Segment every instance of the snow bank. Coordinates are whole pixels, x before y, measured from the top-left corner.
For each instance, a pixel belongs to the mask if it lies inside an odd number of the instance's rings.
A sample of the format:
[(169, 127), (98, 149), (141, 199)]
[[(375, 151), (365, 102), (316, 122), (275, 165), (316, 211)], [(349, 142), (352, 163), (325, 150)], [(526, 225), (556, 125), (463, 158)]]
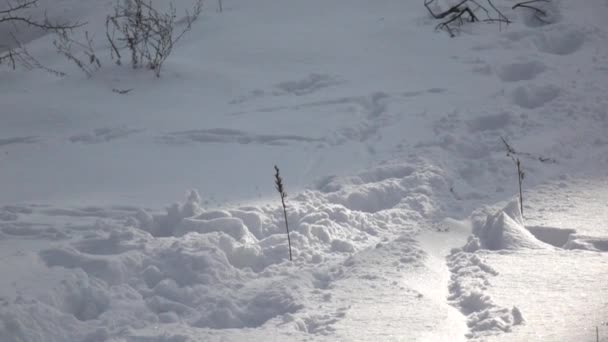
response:
[[(323, 320), (323, 324), (299, 315), (311, 296), (317, 296), (348, 271), (361, 279), (376, 279), (367, 270), (365, 258), (350, 257), (379, 243), (384, 235), (397, 233), (402, 237), (394, 240), (394, 248), (385, 252), (394, 254), (398, 266), (421, 265), (425, 255), (411, 237), (419, 228), (411, 220), (423, 218), (437, 209), (433, 201), (437, 192), (446, 192), (447, 182), (440, 171), (423, 163), (416, 164), (396, 163), (380, 166), (353, 177), (332, 177), (322, 191), (308, 190), (287, 200), (294, 260), (290, 262), (282, 207), (278, 204), (205, 211), (199, 192), (191, 191), (184, 202), (170, 205), (164, 213), (151, 213), (141, 208), (128, 217), (119, 216), (105, 224), (84, 225), (50, 248), (46, 246), (36, 255), (48, 271), (61, 279), (41, 295), (33, 294), (0, 307), (0, 340), (12, 342), (98, 341), (106, 340), (153, 325), (178, 324), (191, 329), (236, 329), (261, 327), (270, 321), (289, 322), (298, 331), (326, 332), (336, 319)], [(386, 249), (370, 248), (377, 253)], [(327, 266), (343, 262), (340, 267)]]
[(422, 217), (428, 217), (442, 207), (434, 202), (431, 195), (448, 193), (449, 187), (444, 171), (439, 168), (423, 162), (418, 167), (405, 163), (388, 163), (376, 167), (370, 170), (351, 177), (329, 177), (318, 185), (319, 190), (327, 194), (328, 200), (334, 203), (340, 204), (351, 210), (372, 213), (390, 209), (406, 209), (417, 213)]

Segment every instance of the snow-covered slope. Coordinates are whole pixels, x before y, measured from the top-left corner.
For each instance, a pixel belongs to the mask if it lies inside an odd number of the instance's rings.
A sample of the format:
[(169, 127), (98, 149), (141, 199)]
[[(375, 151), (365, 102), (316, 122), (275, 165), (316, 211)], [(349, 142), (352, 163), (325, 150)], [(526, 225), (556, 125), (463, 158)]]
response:
[[(602, 341), (608, 339), (608, 224), (608, 137), (608, 32), (605, 26), (608, 4), (603, 0), (543, 4), (553, 23), (545, 25), (509, 0), (494, 4), (514, 22), (507, 26), (494, 23), (465, 24), (455, 38), (434, 29), (437, 24), (421, 3), (404, 1), (336, 0), (224, 0), (222, 14), (213, 2), (206, 3), (204, 14), (177, 46), (157, 79), (152, 72), (111, 63), (103, 25), (113, 1), (43, 1), (38, 10), (53, 5), (48, 17), (86, 22), (104, 66), (89, 79), (51, 49), (53, 37), (27, 31), (20, 33), (28, 48), (46, 67), (68, 73), (64, 78), (43, 70), (0, 70), (0, 342), (131, 341), (466, 341), (594, 341), (596, 325)], [(273, 165), (279, 165), (288, 193), (287, 212), (294, 258), (290, 263), (282, 209), (273, 184)], [(501, 136), (519, 153), (524, 172), (523, 215), (517, 200), (517, 171)], [(180, 14), (190, 3), (181, 0), (176, 2)]]

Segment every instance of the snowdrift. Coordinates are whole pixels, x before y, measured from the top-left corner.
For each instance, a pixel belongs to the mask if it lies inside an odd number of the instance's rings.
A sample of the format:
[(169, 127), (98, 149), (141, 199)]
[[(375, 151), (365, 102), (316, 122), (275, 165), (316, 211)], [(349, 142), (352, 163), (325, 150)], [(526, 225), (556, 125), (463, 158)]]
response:
[[(110, 221), (83, 225), (73, 229), (50, 247), (46, 245), (28, 255), (51, 280), (42, 294), (33, 293), (8, 301), (5, 307), (0, 306), (0, 342), (21, 342), (103, 341), (122, 336), (141, 337), (141, 330), (151, 326), (174, 325), (212, 334), (221, 330), (259, 328), (267, 324), (289, 326), (292, 331), (315, 332), (331, 331), (330, 326), (338, 319), (314, 318), (303, 308), (311, 309), (310, 299), (319, 297), (321, 302), (330, 304), (331, 296), (324, 292), (349, 270), (358, 275), (357, 262), (351, 256), (366, 249), (393, 254), (402, 266), (421, 266), (424, 256), (413, 237), (419, 228), (407, 221), (422, 219), (433, 211), (435, 193), (446, 193), (447, 182), (440, 171), (422, 162), (418, 164), (397, 163), (382, 165), (353, 177), (332, 177), (322, 190), (309, 190), (289, 198), (288, 207), (294, 262), (289, 262), (282, 207), (276, 205), (264, 204), (217, 210), (206, 210), (198, 191), (191, 191), (184, 202), (170, 205), (164, 214), (132, 207), (131, 214), (110, 220), (111, 214), (93, 210)], [(386, 248), (378, 248), (392, 234), (403, 236)], [(81, 212), (61, 211), (72, 220)], [(162, 336), (149, 341), (165, 341)], [(45, 238), (41, 233), (32, 237)], [(19, 221), (21, 216), (9, 218)]]
[(550, 249), (554, 247), (539, 240), (529, 231), (524, 226), (524, 221), (520, 210), (519, 201), (515, 200), (508, 204), (505, 208), (493, 215), (488, 215), (485, 223), (482, 227), (475, 229), (474, 233), (479, 239), (482, 248), (492, 250), (516, 250), (525, 248), (532, 249)]

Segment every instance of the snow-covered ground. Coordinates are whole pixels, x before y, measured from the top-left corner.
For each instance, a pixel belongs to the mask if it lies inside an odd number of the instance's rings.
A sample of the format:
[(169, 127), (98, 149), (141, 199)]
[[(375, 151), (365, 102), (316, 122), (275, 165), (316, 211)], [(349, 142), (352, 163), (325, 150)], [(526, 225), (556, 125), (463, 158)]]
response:
[[(455, 38), (434, 29), (437, 24), (420, 2), (355, 0), (225, 0), (220, 14), (214, 1), (207, 2), (202, 16), (178, 44), (158, 79), (150, 72), (112, 64), (103, 27), (114, 1), (40, 0), (40, 12), (49, 7), (48, 17), (86, 22), (104, 67), (89, 78), (51, 49), (53, 37), (21, 28), (18, 35), (45, 67), (67, 73), (63, 78), (43, 70), (0, 69), (0, 342), (255, 341), (596, 341), (608, 341), (608, 109), (608, 2), (601, 0), (543, 2), (551, 24), (540, 23), (525, 9), (510, 10), (515, 1), (494, 2), (514, 22), (508, 26), (491, 23), (465, 24)], [(282, 208), (273, 183), (273, 165), (279, 165), (288, 193), (287, 210), (294, 260), (290, 263)], [(517, 201), (517, 171), (500, 137), (519, 152), (525, 174), (523, 215)], [(180, 14), (191, 2), (182, 0), (176, 2)]]

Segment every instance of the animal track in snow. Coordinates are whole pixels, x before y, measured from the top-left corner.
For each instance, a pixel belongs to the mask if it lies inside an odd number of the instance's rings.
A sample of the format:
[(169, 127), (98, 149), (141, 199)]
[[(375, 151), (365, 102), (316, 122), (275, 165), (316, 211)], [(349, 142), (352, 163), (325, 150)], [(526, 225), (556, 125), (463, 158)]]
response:
[(534, 109), (542, 106), (558, 97), (562, 91), (560, 88), (552, 85), (547, 85), (545, 86), (518, 86), (512, 93), (512, 99), (515, 104), (523, 108), (530, 109)]
[(286, 145), (290, 143), (308, 143), (321, 142), (324, 140), (320, 139), (297, 135), (289, 135), (257, 134), (233, 129), (218, 128), (214, 129), (205, 129), (174, 132), (168, 134), (160, 137), (160, 141), (169, 144), (182, 144), (191, 142), (208, 143), (225, 143), (248, 144), (273, 145), (279, 146)]
[(311, 73), (306, 78), (299, 80), (282, 82), (276, 85), (277, 91), (273, 92), (273, 95), (296, 95), (298, 96), (311, 94), (321, 89), (344, 83), (329, 75), (323, 74)]
[[(342, 97), (333, 99), (309, 102), (293, 105), (288, 105), (258, 108), (257, 110), (232, 113), (232, 115), (240, 115), (258, 113), (295, 112), (306, 110), (308, 116), (319, 115), (323, 113), (329, 108), (332, 110), (333, 114), (337, 113), (349, 117), (342, 121), (348, 123), (344, 126), (338, 126), (333, 128), (333, 135), (324, 139), (308, 139), (311, 141), (325, 141), (332, 145), (339, 145), (351, 141), (363, 142), (374, 136), (380, 129), (389, 125), (398, 120), (397, 116), (388, 113), (388, 100), (392, 97), (388, 94), (382, 91), (378, 91), (364, 96)], [(442, 89), (437, 88), (428, 90), (429, 93), (441, 92)], [(339, 107), (334, 109), (332, 106)], [(318, 109), (318, 111), (312, 109)]]
[(39, 223), (15, 222), (11, 222), (9, 223), (4, 223), (0, 224), (0, 232), (6, 235), (25, 238), (25, 237), (32, 238), (44, 238), (54, 240), (62, 239), (67, 237), (67, 235), (54, 227), (52, 225)]
[(585, 33), (579, 29), (559, 26), (550, 31), (541, 33), (534, 41), (534, 44), (539, 51), (551, 54), (560, 55), (568, 55), (580, 50), (585, 40)]
[(499, 130), (504, 129), (514, 122), (514, 115), (510, 112), (505, 111), (497, 114), (493, 114), (482, 116), (475, 118), (467, 120), (466, 121), (469, 131), (474, 132), (484, 131)]
[(0, 147), (1, 147), (14, 144), (25, 144), (34, 143), (38, 141), (38, 137), (29, 136), (25, 136), (27, 137), (20, 137), (8, 138), (0, 139)]
[(108, 142), (117, 139), (123, 138), (135, 133), (142, 131), (135, 129), (130, 129), (126, 127), (104, 127), (102, 128), (98, 128), (89, 133), (86, 133), (72, 136), (68, 139), (74, 143), (94, 144)]
[(260, 89), (254, 90), (229, 102), (231, 104), (240, 104), (252, 100), (266, 96), (280, 96), (291, 95), (300, 96), (312, 94), (322, 89), (345, 83), (336, 77), (330, 75), (317, 73), (312, 73), (302, 79), (281, 82), (275, 85), (273, 90), (267, 91)]
[(508, 64), (499, 69), (497, 73), (500, 79), (504, 82), (509, 82), (526, 81), (534, 79), (538, 75), (543, 72), (547, 69), (546, 65), (541, 62), (537, 61), (530, 61), (526, 62)]

